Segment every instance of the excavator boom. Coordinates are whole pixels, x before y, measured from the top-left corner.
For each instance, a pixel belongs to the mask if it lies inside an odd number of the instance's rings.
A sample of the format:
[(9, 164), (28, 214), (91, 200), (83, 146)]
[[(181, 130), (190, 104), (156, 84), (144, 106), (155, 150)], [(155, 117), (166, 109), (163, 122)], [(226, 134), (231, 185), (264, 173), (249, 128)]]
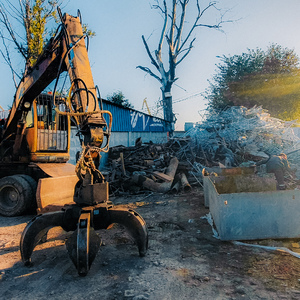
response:
[[(85, 43), (85, 37), (82, 30), (82, 25), (79, 17), (74, 17), (68, 14), (62, 15), (59, 9), (61, 20), (61, 30), (45, 47), (43, 53), (33, 67), (28, 69), (20, 82), (15, 95), (13, 104), (4, 129), (3, 139), (5, 139), (16, 131), (18, 124), (22, 118), (22, 114), (28, 112), (31, 106), (33, 101), (54, 79), (58, 79), (59, 75), (64, 71), (68, 72), (72, 86), (73, 97), (72, 108), (75, 112), (93, 112), (98, 111), (99, 113), (80, 118), (80, 126), (92, 125), (102, 126), (106, 124), (99, 110), (96, 88), (94, 83)], [(55, 98), (55, 90), (53, 95)]]

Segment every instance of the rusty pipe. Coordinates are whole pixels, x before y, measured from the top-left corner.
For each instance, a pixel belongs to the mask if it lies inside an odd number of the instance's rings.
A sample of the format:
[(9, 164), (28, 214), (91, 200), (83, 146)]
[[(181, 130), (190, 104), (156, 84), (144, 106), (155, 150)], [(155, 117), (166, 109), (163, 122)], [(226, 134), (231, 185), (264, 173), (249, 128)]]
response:
[(177, 181), (173, 187), (172, 186), (171, 193), (173, 194), (177, 194), (179, 192), (181, 183), (179, 182), (181, 181)]
[(181, 173), (177, 173), (173, 181), (173, 186), (172, 184), (171, 192), (172, 194), (176, 194), (180, 191), (181, 185)]
[(181, 176), (181, 185), (185, 193), (186, 192), (190, 192), (191, 190), (191, 185), (190, 185), (186, 176), (185, 173), (182, 173)]
[(165, 173), (167, 175), (173, 178), (173, 180), (166, 182), (161, 183), (155, 182), (153, 180), (143, 176), (140, 176), (139, 180), (137, 181), (142, 182), (143, 187), (152, 191), (157, 192), (163, 193), (168, 192), (171, 188), (174, 178), (179, 163), (178, 158), (174, 157), (170, 160), (170, 163)]

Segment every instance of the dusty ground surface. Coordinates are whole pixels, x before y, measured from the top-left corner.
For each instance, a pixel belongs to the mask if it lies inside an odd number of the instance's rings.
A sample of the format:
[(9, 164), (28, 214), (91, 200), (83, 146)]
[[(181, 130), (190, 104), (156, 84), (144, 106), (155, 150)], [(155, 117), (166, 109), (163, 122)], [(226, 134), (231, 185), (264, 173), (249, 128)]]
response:
[[(223, 242), (213, 237), (211, 228), (206, 219), (202, 219), (209, 211), (204, 207), (203, 192), (194, 190), (191, 194), (171, 195), (152, 194), (111, 199), (117, 205), (127, 205), (141, 214), (147, 223), (149, 234), (149, 247), (147, 255), (143, 259), (139, 257), (137, 248), (121, 226), (115, 226), (111, 229), (98, 231), (104, 243), (97, 255), (87, 276), (80, 278), (65, 249), (64, 241), (70, 235), (59, 228), (52, 229), (49, 233), (47, 242), (36, 247), (32, 257), (34, 265), (26, 268), (20, 260), (19, 242), (22, 231), (32, 216), (9, 218), (0, 217), (0, 299), (131, 299), (166, 299), (300, 299), (300, 259), (285, 253), (268, 251), (251, 247), (237, 246), (229, 242)], [(299, 240), (292, 241), (261, 241), (279, 246), (297, 247)]]

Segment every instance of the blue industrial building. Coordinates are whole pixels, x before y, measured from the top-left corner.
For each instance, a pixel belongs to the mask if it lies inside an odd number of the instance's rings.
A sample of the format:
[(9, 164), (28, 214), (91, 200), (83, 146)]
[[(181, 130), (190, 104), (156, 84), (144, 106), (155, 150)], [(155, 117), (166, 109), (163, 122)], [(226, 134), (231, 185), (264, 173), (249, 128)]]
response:
[[(168, 141), (169, 133), (170, 123), (160, 118), (154, 117), (131, 108), (127, 108), (113, 103), (107, 100), (102, 100), (103, 109), (111, 112), (113, 118), (112, 125), (112, 132), (110, 138), (110, 147), (121, 145), (126, 146), (124, 147), (134, 146), (137, 138), (141, 138), (144, 143), (151, 141), (155, 143), (164, 143)], [(75, 158), (76, 152), (81, 150), (81, 148), (78, 137), (76, 135), (77, 132), (75, 126), (72, 131), (70, 153), (70, 163), (75, 163)], [(104, 167), (107, 160), (107, 154), (102, 152), (101, 167)], [(108, 116), (104, 115), (107, 121), (108, 123)]]
[(115, 132), (169, 132), (169, 123), (161, 118), (154, 117), (144, 113), (131, 108), (126, 108), (122, 106), (113, 103), (107, 100), (103, 100), (103, 109), (111, 112), (113, 117), (112, 131)]

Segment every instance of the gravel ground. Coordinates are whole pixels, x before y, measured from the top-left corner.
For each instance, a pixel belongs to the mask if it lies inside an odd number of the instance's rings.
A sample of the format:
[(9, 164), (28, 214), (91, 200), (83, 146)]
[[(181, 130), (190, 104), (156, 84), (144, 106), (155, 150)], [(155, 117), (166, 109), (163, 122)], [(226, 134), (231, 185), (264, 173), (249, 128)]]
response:
[[(37, 246), (33, 252), (32, 259), (35, 264), (31, 267), (25, 267), (20, 259), (19, 244), (21, 234), (26, 224), (33, 216), (26, 216), (10, 218), (0, 217), (0, 299), (119, 299), (132, 299), (136, 300), (151, 299), (160, 300), (189, 299), (300, 299), (300, 259), (285, 253), (266, 251), (262, 249), (244, 246), (237, 246), (230, 242), (223, 242), (213, 237), (211, 227), (203, 217), (209, 212), (204, 206), (203, 192), (195, 190), (189, 194), (171, 195), (149, 194), (111, 199), (115, 205), (122, 205), (132, 208), (142, 215), (147, 224), (149, 235), (149, 247), (147, 255), (143, 258), (139, 257), (137, 247), (122, 226), (117, 224), (110, 229), (98, 231), (103, 243), (86, 277), (80, 277), (71, 261), (65, 248), (65, 241), (70, 234), (57, 227), (50, 230), (47, 242)], [(260, 241), (259, 244), (290, 247), (295, 252), (300, 240), (279, 241)]]

